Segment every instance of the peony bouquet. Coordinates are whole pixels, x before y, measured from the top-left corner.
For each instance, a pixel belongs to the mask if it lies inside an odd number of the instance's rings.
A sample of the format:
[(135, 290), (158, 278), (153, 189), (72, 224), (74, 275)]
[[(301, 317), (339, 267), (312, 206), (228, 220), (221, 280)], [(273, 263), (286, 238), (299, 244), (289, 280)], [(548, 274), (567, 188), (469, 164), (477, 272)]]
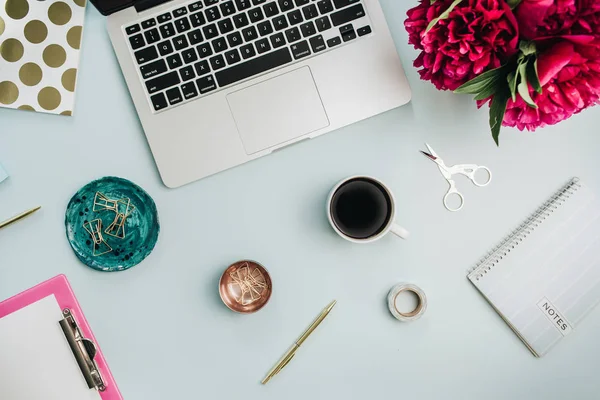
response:
[(539, 127), (556, 124), (589, 107), (600, 103), (600, 0), (419, 0), (420, 4), (408, 11), (405, 27), (409, 35), (409, 43), (421, 52), (414, 62), (422, 79), (431, 81), (439, 90), (448, 90), (475, 95), (478, 107), (489, 104), (490, 126), (493, 138), (498, 143), (501, 125), (532, 131)]

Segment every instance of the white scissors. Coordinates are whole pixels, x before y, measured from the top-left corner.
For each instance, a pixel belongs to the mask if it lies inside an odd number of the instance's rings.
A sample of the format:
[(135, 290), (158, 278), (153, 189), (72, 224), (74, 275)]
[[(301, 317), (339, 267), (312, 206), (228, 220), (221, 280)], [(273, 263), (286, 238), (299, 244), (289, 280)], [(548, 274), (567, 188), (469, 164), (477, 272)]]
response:
[[(455, 165), (450, 167), (446, 166), (444, 162), (426, 142), (429, 153), (422, 151), (420, 152), (437, 164), (439, 169), (444, 177), (449, 183), (450, 187), (443, 200), (446, 209), (453, 212), (461, 210), (464, 205), (464, 197), (456, 188), (455, 182), (452, 178), (453, 175), (458, 174), (462, 174), (471, 180), (476, 186), (481, 187), (487, 186), (492, 181), (492, 174), (488, 167), (471, 164)], [(478, 182), (476, 179), (476, 174), (478, 170), (485, 170), (488, 175), (487, 181), (483, 182)], [(461, 204), (456, 208), (452, 208), (449, 204), (449, 198), (454, 195), (458, 196)]]

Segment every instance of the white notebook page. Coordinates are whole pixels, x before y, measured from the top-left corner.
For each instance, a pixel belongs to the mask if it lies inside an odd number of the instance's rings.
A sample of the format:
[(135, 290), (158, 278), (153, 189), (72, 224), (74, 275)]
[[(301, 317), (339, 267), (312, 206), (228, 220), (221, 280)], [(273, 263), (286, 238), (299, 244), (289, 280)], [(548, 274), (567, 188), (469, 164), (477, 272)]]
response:
[[(555, 344), (574, 329), (580, 321), (600, 300), (600, 206), (589, 189), (581, 186), (572, 196), (559, 206), (540, 224), (482, 277), (475, 273), (468, 275), (473, 283), (537, 356), (542, 356)], [(559, 313), (554, 320), (543, 312), (538, 304), (543, 300), (545, 304), (549, 302)], [(557, 327), (558, 318), (563, 318), (568, 329), (562, 330)]]
[(51, 295), (16, 312), (0, 319), (0, 399), (5, 400), (102, 400), (97, 390), (89, 389), (61, 328), (59, 322), (62, 318), (62, 313), (55, 296)]

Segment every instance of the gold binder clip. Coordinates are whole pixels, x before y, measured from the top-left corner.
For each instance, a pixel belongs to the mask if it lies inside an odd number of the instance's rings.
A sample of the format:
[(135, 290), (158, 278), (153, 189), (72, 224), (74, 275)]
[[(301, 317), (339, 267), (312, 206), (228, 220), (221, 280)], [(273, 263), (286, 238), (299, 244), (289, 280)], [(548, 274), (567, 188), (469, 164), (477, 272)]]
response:
[(116, 215), (113, 221), (110, 225), (105, 231), (105, 233), (111, 236), (123, 239), (125, 238), (125, 223), (127, 218), (132, 214), (136, 207), (130, 204), (130, 198), (125, 198), (120, 200), (116, 201), (116, 210), (115, 208)]
[(107, 198), (104, 194), (100, 192), (96, 192), (94, 199), (93, 210), (94, 212), (107, 211), (105, 210), (113, 211), (117, 212), (118, 207), (117, 206), (117, 200)]
[(258, 268), (251, 270), (247, 263), (244, 266), (230, 273), (230, 276), (233, 280), (232, 286), (235, 285), (239, 287), (239, 297), (235, 298), (237, 302), (243, 305), (248, 305), (253, 303), (261, 298), (263, 292), (267, 287), (265, 278)]
[(96, 219), (89, 222), (84, 223), (83, 227), (90, 235), (92, 239), (93, 243), (93, 256), (99, 256), (108, 253), (112, 251), (112, 247), (108, 245), (104, 239), (102, 233), (102, 219)]

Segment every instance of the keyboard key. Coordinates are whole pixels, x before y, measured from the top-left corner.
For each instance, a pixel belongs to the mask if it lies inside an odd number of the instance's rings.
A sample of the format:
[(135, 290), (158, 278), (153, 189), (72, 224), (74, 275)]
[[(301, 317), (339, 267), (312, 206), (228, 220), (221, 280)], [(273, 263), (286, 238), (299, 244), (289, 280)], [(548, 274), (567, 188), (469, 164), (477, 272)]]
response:
[(292, 58), (287, 46), (276, 51), (274, 51), (248, 61), (240, 63), (216, 73), (216, 79), (221, 87), (238, 82), (247, 78), (255, 76), (262, 73), (292, 62)]
[(241, 61), (241, 58), (237, 49), (233, 49), (231, 50), (226, 52), (225, 55), (225, 60), (226, 58), (228, 64), (230, 65), (235, 63)]
[(264, 12), (267, 18), (269, 18), (278, 14), (279, 10), (277, 6), (277, 3), (273, 1), (273, 2), (268, 3), (263, 6)]
[(163, 56), (167, 55), (173, 52), (174, 51), (172, 46), (170, 42), (169, 41), (165, 41), (160, 43), (159, 42), (158, 47), (159, 53)]
[(359, 2), (361, 0), (334, 0), (334, 3), (337, 9), (342, 8), (347, 6), (351, 4)]
[(153, 105), (155, 111), (159, 111), (167, 107), (168, 105), (165, 97), (163, 93), (159, 93), (151, 97), (151, 101)]
[(218, 3), (219, 0), (204, 0), (205, 5), (207, 6)]
[(316, 29), (314, 24), (312, 21), (308, 21), (310, 22), (305, 23), (300, 26), (303, 36), (306, 37), (311, 36), (316, 33)]
[(282, 12), (288, 11), (294, 8), (294, 5), (292, 0), (278, 0), (279, 5)]
[(126, 28), (125, 30), (128, 35), (132, 35), (133, 34), (141, 31), (140, 25), (139, 24), (135, 24)]
[(362, 27), (357, 30), (358, 37), (359, 36), (364, 36), (371, 33), (372, 31), (371, 27), (368, 25), (363, 27)]
[(182, 8), (175, 9), (172, 13), (175, 19), (176, 18), (177, 18), (187, 14), (187, 9), (184, 7), (180, 7)]
[(216, 53), (222, 52), (226, 50), (228, 48), (226, 40), (224, 37), (220, 37), (212, 41), (212, 45), (215, 52)]
[(319, 36), (312, 37), (309, 41), (312, 49), (314, 53), (316, 53), (325, 50), (327, 47), (325, 43), (324, 39), (322, 35), (317, 35)]
[(186, 36), (182, 35), (181, 35), (179, 36), (178, 36), (173, 39), (173, 43), (176, 50), (181, 50), (189, 46)]
[(202, 7), (203, 9), (203, 5), (202, 1), (198, 1), (194, 3), (193, 3), (188, 6), (188, 11), (189, 9), (190, 13), (200, 10)]
[(352, 40), (356, 38), (356, 32), (355, 32), (352, 24), (348, 24), (341, 27), (340, 28), (340, 33), (342, 37), (342, 40), (345, 42)]
[(273, 28), (270, 22), (271, 21), (266, 20), (258, 24), (257, 26), (260, 36), (265, 36), (270, 34), (273, 33)]
[(201, 31), (198, 29), (195, 30), (188, 33), (188, 35), (189, 41), (191, 45), (194, 45), (199, 43), (203, 41), (203, 37)]
[(217, 28), (215, 24), (212, 24), (205, 26), (202, 28), (204, 35), (207, 40), (213, 39), (219, 35)]
[(166, 61), (170, 69), (173, 69), (178, 68), (182, 66), (182, 61), (180, 55), (176, 53), (176, 54), (171, 55), (166, 58)]
[(205, 10), (206, 18), (209, 22), (211, 22), (221, 18), (221, 16), (219, 10), (217, 6)]
[(184, 82), (195, 78), (196, 76), (194, 72), (194, 70), (192, 66), (187, 66), (185, 67), (180, 69), (179, 71), (181, 78), (182, 81)]
[(190, 48), (185, 50), (181, 53), (184, 63), (187, 64), (194, 62), (198, 60), (198, 57), (196, 52), (194, 48)]
[(234, 29), (232, 21), (230, 18), (225, 18), (227, 19), (219, 20), (217, 24), (222, 35), (230, 32)]
[(201, 61), (195, 64), (194, 63), (194, 67), (198, 76), (201, 76), (206, 74), (210, 72), (210, 68), (208, 62), (209, 61)]
[(172, 15), (169, 13), (164, 13), (166, 14), (159, 15), (157, 18), (157, 19), (159, 23), (163, 23), (168, 21), (172, 19)]
[(362, 4), (358, 4), (356, 5), (331, 14), (331, 19), (334, 26), (342, 25), (365, 16), (365, 11)]
[(129, 38), (130, 44), (133, 50), (135, 50), (145, 46), (145, 43), (142, 35), (140, 34), (136, 34), (138, 35), (132, 36)]
[(148, 79), (155, 76), (163, 73), (167, 71), (167, 67), (165, 62), (162, 58), (158, 60), (140, 67), (140, 71), (144, 79)]
[(209, 43), (203, 43), (196, 48), (200, 58), (205, 58), (210, 56), (213, 54), (212, 49)]
[(333, 11), (334, 10), (333, 5), (331, 2), (331, 0), (322, 0), (317, 3), (319, 10), (321, 14), (325, 14)]
[(151, 94), (157, 92), (180, 83), (180, 79), (178, 74), (175, 70), (169, 73), (158, 77), (153, 79), (146, 82), (147, 91)]
[(156, 20), (153, 18), (142, 22), (141, 25), (143, 29), (147, 29), (152, 27), (156, 25)]
[(295, 0), (295, 3), (297, 7), (299, 7), (307, 4), (311, 1), (309, 0)]
[(316, 26), (319, 32), (321, 32), (330, 29), (332, 26), (329, 17), (325, 16), (315, 20)]
[(235, 0), (236, 5), (238, 10), (241, 11), (242, 11), (251, 7), (250, 0)]
[(271, 36), (270, 39), (271, 43), (273, 48), (278, 48), (285, 45), (286, 43), (283, 33), (278, 33), (276, 34)]
[(241, 28), (246, 26), (249, 25), (249, 21), (248, 18), (244, 12), (233, 17), (234, 23), (237, 28)]
[(165, 24), (160, 26), (160, 29), (162, 37), (165, 38), (165, 39), (175, 35), (175, 30), (172, 23), (167, 23)]
[(221, 12), (223, 16), (228, 16), (233, 14), (236, 12), (235, 7), (233, 1), (227, 1), (227, 2), (220, 4), (220, 6)]
[(226, 66), (225, 61), (222, 55), (221, 56), (220, 54), (215, 56), (210, 59), (210, 63), (212, 67), (212, 69), (216, 71), (217, 70), (224, 68)]
[(302, 9), (305, 19), (308, 20), (315, 18), (319, 16), (316, 6), (314, 4), (310, 4), (312, 5), (307, 6)]
[(300, 10), (295, 10), (287, 14), (290, 25), (296, 25), (302, 22), (303, 22), (302, 14)]
[(175, 25), (178, 32), (181, 33), (187, 31), (191, 29), (190, 23), (187, 17), (185, 17), (175, 21)]
[(196, 83), (201, 94), (205, 94), (206, 93), (214, 90), (217, 88), (216, 84), (212, 75), (210, 76), (204, 77), (197, 80)]
[(242, 33), (246, 42), (248, 42), (258, 38), (258, 34), (255, 27), (253, 26), (249, 26), (249, 27), (242, 30)]
[(252, 2), (255, 6), (258, 5), (265, 3), (268, 0), (252, 0)]
[(327, 44), (330, 48), (338, 45), (341, 44), (341, 38), (339, 37), (335, 37), (328, 40), (327, 39)]
[(188, 100), (199, 95), (198, 94), (195, 84), (192, 81), (181, 86), (181, 90), (185, 99)]
[(194, 27), (198, 27), (205, 24), (206, 22), (205, 18), (202, 12), (198, 12), (189, 16), (191, 23), (191, 25)]
[(274, 26), (277, 31), (287, 28), (289, 26), (287, 22), (287, 18), (283, 15), (281, 15), (274, 18), (273, 17), (273, 22)]
[(241, 47), (240, 50), (241, 54), (244, 59), (247, 59), (256, 55), (256, 51), (254, 50), (254, 46), (250, 43)]
[(304, 40), (291, 46), (291, 50), (293, 55), (296, 60), (309, 56), (311, 53), (309, 46), (308, 41)]
[(295, 27), (285, 31), (286, 37), (288, 42), (291, 43), (297, 41), (301, 39), (301, 35), (299, 29)]
[(155, 46), (151, 46), (137, 51), (134, 54), (135, 57), (139, 65), (155, 59), (158, 58), (158, 54), (156, 49)]
[(234, 47), (242, 44), (243, 42), (243, 40), (241, 34), (238, 32), (233, 32), (227, 36), (227, 39), (230, 47)]
[(248, 14), (251, 22), (255, 23), (265, 18), (261, 8), (255, 8), (249, 11), (248, 10)]
[(261, 54), (270, 50), (271, 50), (271, 47), (268, 39), (266, 38), (265, 38), (257, 41), (255, 45), (258, 53)]
[(147, 43), (150, 44), (154, 43), (160, 40), (160, 35), (158, 31), (158, 29), (154, 28), (144, 32), (144, 34)]
[(179, 89), (179, 88), (175, 87), (166, 91), (166, 95), (170, 104), (173, 105), (177, 104), (183, 101), (183, 98)]

